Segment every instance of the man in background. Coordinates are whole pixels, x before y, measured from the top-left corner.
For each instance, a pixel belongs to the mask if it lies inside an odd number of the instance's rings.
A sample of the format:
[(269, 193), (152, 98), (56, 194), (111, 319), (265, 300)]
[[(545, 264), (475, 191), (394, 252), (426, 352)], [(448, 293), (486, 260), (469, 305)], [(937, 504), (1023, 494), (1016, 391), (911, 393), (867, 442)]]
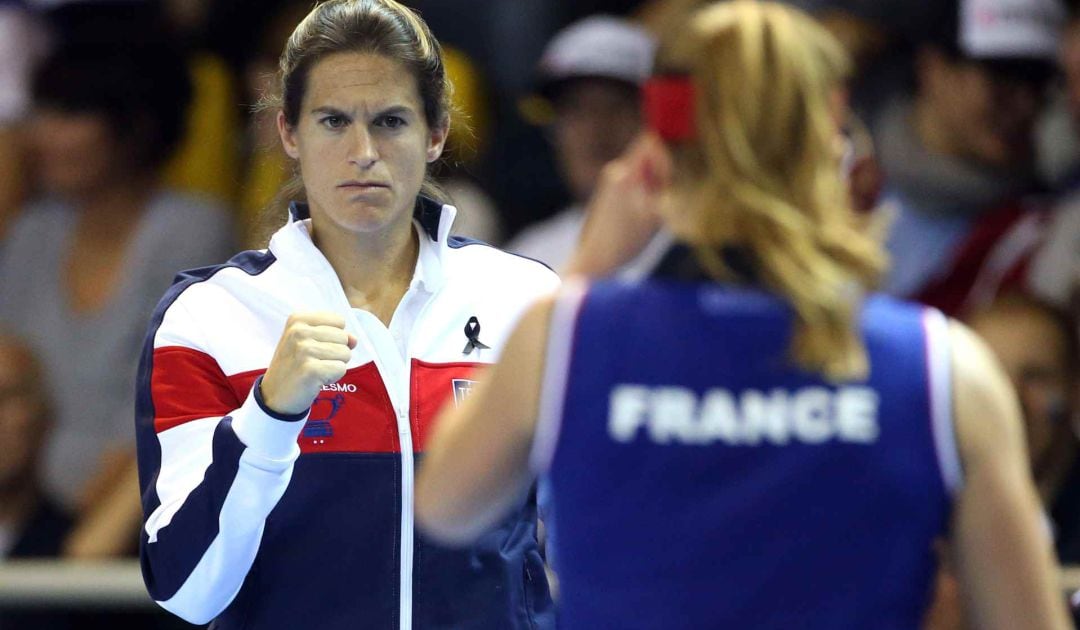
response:
[[(506, 246), (509, 251), (542, 261), (557, 271), (563, 267), (576, 244), (585, 218), (583, 204), (592, 194), (604, 165), (621, 154), (642, 127), (639, 88), (650, 74), (655, 43), (649, 32), (631, 22), (609, 16), (593, 16), (572, 24), (556, 35), (548, 45), (540, 61), (538, 89), (548, 118), (547, 123), (560, 172), (573, 200), (570, 206), (548, 219), (526, 228)], [(539, 122), (545, 115), (530, 111), (530, 116)]]
[(1065, 12), (1058, 0), (949, 0), (939, 3), (941, 14), (918, 47), (915, 62), (916, 89), (912, 99), (893, 102), (880, 116), (874, 128), (886, 177), (885, 201), (897, 210), (887, 244), (893, 261), (883, 288), (891, 293), (939, 307), (950, 315), (970, 312), (990, 303), (1001, 290), (1024, 284), (1027, 262), (1041, 237), (1044, 209), (1032, 201), (1032, 194), (1041, 191), (1034, 169), (1034, 126), (1044, 104), (1045, 89), (1053, 76)]

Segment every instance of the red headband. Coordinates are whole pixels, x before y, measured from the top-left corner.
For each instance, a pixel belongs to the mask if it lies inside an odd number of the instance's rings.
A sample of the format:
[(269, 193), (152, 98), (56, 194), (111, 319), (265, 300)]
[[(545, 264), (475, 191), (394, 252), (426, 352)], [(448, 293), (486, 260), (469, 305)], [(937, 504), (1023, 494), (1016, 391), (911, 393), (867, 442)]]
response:
[(648, 128), (652, 129), (664, 140), (670, 142), (680, 142), (689, 140), (695, 137), (695, 91), (689, 78), (684, 76), (662, 76), (649, 79), (644, 85), (642, 91), (644, 112)]

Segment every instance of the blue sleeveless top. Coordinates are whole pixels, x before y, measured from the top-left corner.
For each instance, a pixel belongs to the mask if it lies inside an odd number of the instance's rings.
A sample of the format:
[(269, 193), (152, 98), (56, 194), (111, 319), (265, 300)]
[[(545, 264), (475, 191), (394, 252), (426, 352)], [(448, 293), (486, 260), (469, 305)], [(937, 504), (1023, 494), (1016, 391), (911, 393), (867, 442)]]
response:
[(638, 284), (606, 282), (562, 295), (553, 316), (532, 465), (547, 473), (553, 500), (560, 582), (560, 625), (565, 628), (918, 629), (928, 600), (936, 565), (931, 542), (945, 530), (960, 471), (953, 437), (945, 318), (935, 311), (875, 295), (865, 300), (860, 323), (872, 367), (867, 381), (831, 383), (795, 367), (789, 356), (793, 315), (786, 303), (763, 291), (710, 283), (652, 280)]

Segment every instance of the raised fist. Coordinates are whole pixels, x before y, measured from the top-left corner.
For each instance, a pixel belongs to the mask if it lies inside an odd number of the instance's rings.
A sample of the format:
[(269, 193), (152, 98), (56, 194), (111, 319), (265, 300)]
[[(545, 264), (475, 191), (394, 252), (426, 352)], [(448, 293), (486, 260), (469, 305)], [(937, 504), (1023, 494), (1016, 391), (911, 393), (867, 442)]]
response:
[(321, 390), (322, 386), (337, 382), (344, 376), (352, 350), (357, 344), (356, 338), (344, 330), (345, 320), (340, 314), (329, 312), (293, 313), (288, 319), (269, 366), (261, 381), (261, 393), (264, 404), (271, 410), (282, 415), (294, 415), (307, 411)]

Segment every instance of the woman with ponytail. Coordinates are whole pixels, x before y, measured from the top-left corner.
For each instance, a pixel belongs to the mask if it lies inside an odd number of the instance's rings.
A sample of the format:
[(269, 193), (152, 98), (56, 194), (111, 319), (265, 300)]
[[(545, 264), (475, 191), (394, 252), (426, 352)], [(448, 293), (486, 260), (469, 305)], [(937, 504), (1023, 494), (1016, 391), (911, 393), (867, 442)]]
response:
[[(558, 294), (535, 305), (522, 319), (497, 364), (462, 406), (444, 411), (417, 484), (417, 518), (421, 528), (447, 544), (464, 544), (483, 534), (527, 491), (535, 475), (545, 475), (552, 489), (560, 575), (560, 622), (566, 628), (916, 628), (921, 624), (935, 571), (934, 539), (948, 537), (979, 628), (1065, 628), (1065, 606), (1055, 592), (1051, 555), (1026, 467), (1017, 403), (1006, 378), (980, 340), (939, 312), (874, 294), (873, 285), (888, 262), (871, 231), (852, 211), (843, 176), (843, 84), (850, 64), (838, 43), (807, 15), (779, 3), (733, 0), (704, 7), (662, 44), (643, 98), (650, 129), (624, 156), (607, 167), (568, 280)], [(660, 223), (675, 243), (647, 277), (633, 282), (602, 279), (640, 251)]]
[(418, 15), (396, 0), (326, 0), (304, 16), (283, 47), (276, 98), (269, 99), (283, 148), (295, 165), (295, 183), (285, 191), (293, 200), (266, 250), (243, 252), (222, 265), (183, 272), (161, 301), (152, 319), (140, 366), (136, 427), (144, 519), (141, 541), (142, 572), (150, 595), (164, 608), (191, 622), (221, 630), (470, 628), (500, 630), (553, 628), (554, 615), (537, 539), (537, 501), (524, 495), (489, 534), (466, 548), (448, 550), (415, 533), (413, 513), (414, 474), (442, 402), (464, 399), (485, 364), (494, 360), (523, 310), (559, 285), (556, 275), (539, 263), (450, 235), (457, 209), (441, 201), (427, 171), (440, 159), (451, 121), (450, 88), (439, 43)]

